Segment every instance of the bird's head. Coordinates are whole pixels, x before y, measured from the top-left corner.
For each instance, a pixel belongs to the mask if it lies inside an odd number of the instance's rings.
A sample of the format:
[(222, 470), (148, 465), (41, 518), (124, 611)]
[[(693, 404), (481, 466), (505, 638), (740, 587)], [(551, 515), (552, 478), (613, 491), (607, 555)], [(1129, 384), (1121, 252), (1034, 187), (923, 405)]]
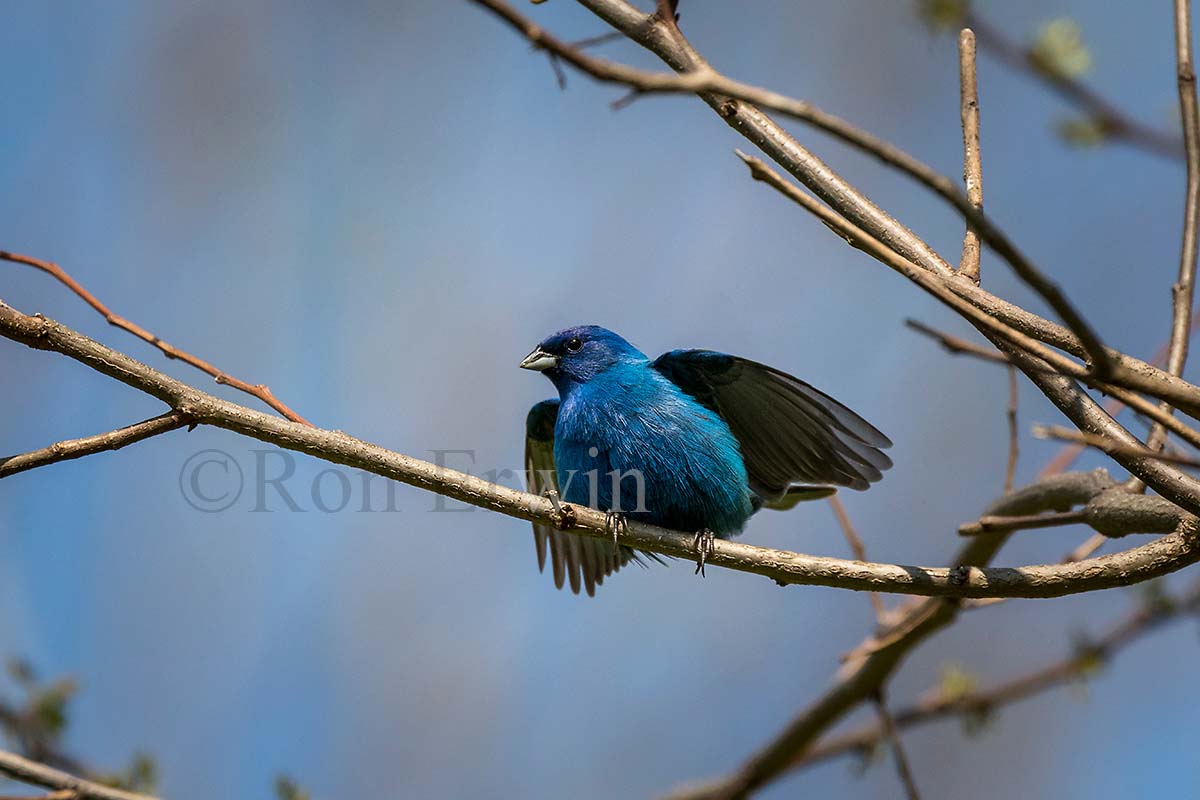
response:
[(564, 329), (546, 338), (519, 364), (521, 368), (543, 372), (561, 391), (573, 384), (583, 384), (619, 363), (645, 360), (645, 356), (620, 336), (600, 326), (586, 325)]

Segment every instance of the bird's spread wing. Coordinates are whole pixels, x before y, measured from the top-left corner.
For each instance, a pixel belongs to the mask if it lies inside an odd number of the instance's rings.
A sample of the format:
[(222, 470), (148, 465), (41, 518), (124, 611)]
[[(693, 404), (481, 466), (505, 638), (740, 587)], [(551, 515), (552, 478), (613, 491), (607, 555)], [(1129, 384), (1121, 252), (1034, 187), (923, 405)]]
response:
[(740, 443), (752, 490), (768, 504), (786, 499), (791, 484), (829, 484), (864, 490), (892, 465), (890, 458), (879, 450), (893, 444), (885, 435), (845, 406), (801, 380), (759, 363), (712, 351), (698, 350), (673, 350), (653, 361), (654, 368), (706, 407), (722, 416)]
[[(582, 584), (589, 596), (594, 595), (595, 587), (637, 555), (626, 547), (617, 548), (609, 541), (562, 532), (553, 527), (533, 522), (539, 570), (543, 570), (549, 553), (556, 587), (562, 588), (565, 580), (569, 580), (572, 591), (578, 593)], [(554, 453), (554, 429), (559, 407), (559, 399), (538, 402), (528, 413), (526, 428), (525, 463), (530, 493), (542, 494), (551, 489), (558, 491)]]

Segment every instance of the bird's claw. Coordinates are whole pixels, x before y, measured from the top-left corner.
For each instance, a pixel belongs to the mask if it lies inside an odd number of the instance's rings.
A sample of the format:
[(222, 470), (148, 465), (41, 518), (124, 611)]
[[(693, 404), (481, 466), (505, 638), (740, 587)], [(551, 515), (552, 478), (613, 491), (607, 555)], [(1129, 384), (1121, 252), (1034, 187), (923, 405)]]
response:
[(619, 512), (610, 511), (606, 512), (605, 525), (605, 533), (611, 534), (614, 546), (619, 546), (619, 534), (628, 532), (628, 523), (625, 515)]
[(715, 551), (715, 536), (714, 532), (708, 529), (703, 529), (695, 534), (693, 541), (693, 547), (697, 552), (697, 563), (695, 574), (700, 574), (703, 578), (705, 575), (705, 564), (707, 560)]

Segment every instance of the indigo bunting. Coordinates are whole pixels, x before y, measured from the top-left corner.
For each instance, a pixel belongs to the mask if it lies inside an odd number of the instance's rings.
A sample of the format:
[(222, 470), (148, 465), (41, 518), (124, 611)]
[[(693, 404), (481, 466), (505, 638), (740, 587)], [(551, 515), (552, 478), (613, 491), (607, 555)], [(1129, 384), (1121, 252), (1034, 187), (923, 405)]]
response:
[(740, 533), (750, 516), (762, 508), (787, 509), (802, 500), (830, 496), (838, 485), (863, 491), (893, 464), (881, 450), (893, 444), (884, 434), (842, 404), (797, 378), (753, 361), (709, 350), (673, 350), (652, 361), (615, 332), (592, 325), (567, 328), (543, 340), (519, 365), (545, 374), (557, 389), (560, 397), (535, 404), (527, 416), (525, 464), (531, 491), (607, 512), (614, 541), (576, 535), (533, 523), (539, 570), (544, 569), (548, 547), (556, 586), (561, 589), (566, 577), (577, 594), (582, 584), (588, 594), (623, 565), (648, 555), (615, 543), (626, 518), (694, 534), (699, 573), (716, 537), (727, 538)]

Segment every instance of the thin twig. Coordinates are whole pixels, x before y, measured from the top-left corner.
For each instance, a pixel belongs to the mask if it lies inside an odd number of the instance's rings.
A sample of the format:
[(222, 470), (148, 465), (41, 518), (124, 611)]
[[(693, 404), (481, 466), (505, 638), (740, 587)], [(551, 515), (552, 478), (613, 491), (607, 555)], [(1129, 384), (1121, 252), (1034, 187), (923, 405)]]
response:
[[(1095, 669), (1098, 663), (1111, 658), (1164, 625), (1189, 618), (1200, 608), (1200, 585), (1195, 585), (1182, 596), (1137, 609), (1117, 621), (1103, 634), (1090, 642), (1082, 652), (1076, 651), (1042, 667), (989, 688), (958, 694), (948, 694), (937, 687), (930, 688), (916, 703), (894, 712), (893, 717), (897, 729), (906, 729), (942, 719), (974, 713), (985, 713), (1076, 681)], [(802, 769), (839, 756), (862, 752), (885, 740), (887, 734), (882, 724), (874, 724), (846, 733), (829, 737), (802, 754), (792, 765), (791, 769)]]
[(958, 530), (959, 536), (977, 536), (990, 533), (1058, 527), (1085, 522), (1087, 518), (1083, 511), (1073, 511), (1044, 514), (1003, 516), (997, 515), (985, 515), (975, 521), (961, 525)]
[[(976, 46), (974, 33), (968, 28), (963, 28), (958, 37), (960, 74), (960, 110), (963, 144), (963, 178), (968, 200), (974, 208), (982, 212), (983, 199), (980, 142), (980, 114), (978, 96), (976, 68)], [(976, 284), (980, 284), (980, 249), (979, 234), (969, 222), (964, 237), (959, 272)]]
[(569, 45), (579, 49), (584, 49), (609, 43), (614, 41), (623, 40), (626, 38), (622, 33), (615, 31), (610, 31), (606, 33), (573, 41)]
[[(1125, 406), (1162, 425), (1194, 446), (1200, 447), (1200, 432), (1179, 420), (1160, 407), (1126, 389), (1101, 382), (1094, 382), (1082, 371), (1055, 357), (1057, 368), (1043, 371), (1065, 373), (1089, 382), (1089, 384), (1112, 397), (1103, 404), (1104, 413), (1114, 418)], [(910, 318), (905, 325), (936, 340), (949, 352), (956, 355), (967, 355), (991, 362), (1012, 365), (1011, 358), (998, 351), (938, 330)], [(1060, 472), (1068, 468), (1080, 454), (1083, 448), (1066, 448), (1038, 474), (1042, 477)], [(1200, 324), (1198, 319), (1192, 326), (1193, 332)]]
[[(837, 494), (833, 494), (828, 499), (839, 525), (855, 559), (863, 562), (867, 561), (866, 547), (858, 534), (843, 504)], [(873, 608), (877, 622), (882, 622), (886, 615), (886, 609), (882, 599), (877, 592), (869, 592), (869, 598)]]
[(11, 796), (7, 795), (0, 798), (0, 800), (77, 800), (81, 796), (73, 790), (56, 790), (44, 794), (25, 796)]
[[(1183, 127), (1186, 158), (1185, 208), (1178, 277), (1172, 288), (1173, 311), (1166, 369), (1172, 375), (1181, 376), (1187, 360), (1192, 323), (1191, 318), (1195, 280), (1200, 220), (1200, 113), (1198, 109), (1195, 74), (1192, 55), (1190, 0), (1175, 0), (1174, 6), (1177, 79), (1180, 114)], [(1159, 423), (1152, 428), (1146, 445), (1153, 450), (1159, 450), (1166, 442), (1166, 428)], [(1163, 410), (1168, 414), (1174, 414), (1171, 405), (1164, 403)]]
[(0, 259), (33, 267), (47, 273), (66, 286), (95, 310), (110, 324), (121, 329), (154, 346), (171, 359), (178, 359), (213, 377), (217, 383), (227, 385), (258, 398), (288, 419), (307, 425), (312, 425), (275, 397), (265, 384), (251, 384), (229, 375), (203, 360), (164, 341), (154, 334), (125, 318), (114, 313), (57, 264), (41, 259), (0, 250)]
[(1155, 458), (1161, 461), (1194, 468), (1200, 468), (1200, 459), (1172, 452), (1148, 450), (1148, 446), (1131, 446), (1100, 436), (1056, 425), (1034, 425), (1031, 430), (1034, 437), (1042, 439), (1052, 439), (1079, 444), (1101, 450), (1111, 455), (1118, 452), (1133, 456)]
[(1108, 537), (1099, 533), (1095, 533), (1073, 550), (1062, 558), (1059, 562), (1064, 564), (1073, 563), (1077, 563), (1088, 559), (1108, 541)]
[(155, 800), (148, 795), (130, 792), (95, 783), (49, 767), (16, 754), (0, 751), (0, 774), (20, 782), (55, 790), (70, 790), (76, 793), (81, 800)]
[(907, 800), (920, 800), (920, 794), (917, 788), (910, 764), (894, 720), (886, 705), (885, 693), (882, 688), (875, 694), (873, 700), (883, 737), (890, 743), (898, 776), (905, 791)]
[(119, 429), (79, 439), (61, 441), (42, 449), (0, 459), (0, 479), (25, 471), (57, 462), (74, 459), (101, 452), (116, 450), (151, 437), (174, 430), (189, 424), (187, 418), (177, 410)]
[(971, 355), (981, 359), (1012, 366), (1011, 360), (998, 350), (971, 342), (963, 338), (936, 329), (916, 319), (909, 318), (905, 320), (905, 325), (911, 329), (935, 340), (948, 352), (955, 355)]
[(1005, 472), (1004, 489), (1005, 494), (1012, 492), (1019, 455), (1018, 432), (1018, 391), (1017, 368), (1010, 363), (1007, 368), (1008, 379), (1009, 397), (1006, 415), (1008, 427), (1009, 446)]
[(1051, 88), (1063, 98), (1083, 111), (1109, 138), (1126, 143), (1153, 154), (1172, 159), (1179, 159), (1183, 154), (1183, 144), (1178, 138), (1133, 119), (1105, 98), (1079, 81), (1061, 73), (1045, 70), (1030, 49), (1011, 40), (977, 14), (968, 13), (963, 22), (975, 31), (979, 46), (1012, 68), (1025, 73)]

